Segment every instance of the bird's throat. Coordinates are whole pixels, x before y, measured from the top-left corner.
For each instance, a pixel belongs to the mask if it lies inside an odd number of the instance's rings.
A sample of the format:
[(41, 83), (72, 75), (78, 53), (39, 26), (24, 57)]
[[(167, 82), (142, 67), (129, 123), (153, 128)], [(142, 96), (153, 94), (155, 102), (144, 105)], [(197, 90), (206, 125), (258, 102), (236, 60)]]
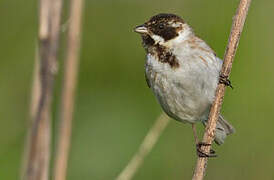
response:
[(147, 46), (146, 49), (147, 53), (152, 54), (150, 55), (155, 56), (158, 61), (164, 64), (169, 64), (170, 67), (174, 69), (180, 68), (179, 67), (180, 65), (177, 58), (176, 57), (172, 52), (172, 51), (165, 47), (159, 44), (152, 44), (154, 45)]

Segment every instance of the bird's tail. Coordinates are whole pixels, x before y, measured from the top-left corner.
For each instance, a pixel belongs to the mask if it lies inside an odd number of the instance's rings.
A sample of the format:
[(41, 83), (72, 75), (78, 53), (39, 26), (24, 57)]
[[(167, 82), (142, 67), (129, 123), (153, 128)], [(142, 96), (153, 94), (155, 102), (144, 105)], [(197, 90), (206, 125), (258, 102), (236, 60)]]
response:
[[(229, 135), (235, 132), (235, 130), (233, 126), (229, 123), (220, 115), (216, 125), (215, 137), (214, 142), (215, 140), (216, 144), (220, 145), (224, 143), (225, 137), (226, 139), (227, 135)], [(205, 126), (207, 122), (204, 122), (204, 124)]]

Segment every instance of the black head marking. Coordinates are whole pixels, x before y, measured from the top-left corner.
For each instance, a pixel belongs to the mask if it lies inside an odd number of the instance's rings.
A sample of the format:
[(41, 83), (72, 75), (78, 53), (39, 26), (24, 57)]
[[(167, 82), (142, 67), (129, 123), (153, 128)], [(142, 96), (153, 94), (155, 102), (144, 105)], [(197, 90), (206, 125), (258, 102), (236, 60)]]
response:
[(161, 37), (166, 41), (173, 39), (178, 36), (179, 31), (184, 27), (180, 24), (184, 24), (184, 23), (183, 19), (176, 15), (172, 14), (163, 14), (163, 13), (154, 16), (150, 18), (151, 19), (139, 27), (138, 25), (135, 29), (140, 28), (138, 32), (137, 30), (136, 32), (141, 33), (142, 38), (144, 47), (147, 52), (148, 53), (159, 58), (156, 59), (162, 63), (169, 64), (170, 67), (174, 69), (179, 68), (180, 66), (179, 62), (175, 55), (166, 47), (156, 42), (152, 35), (157, 35)]
[(176, 37), (177, 35), (178, 37), (178, 29), (179, 31), (181, 27), (174, 27), (173, 28), (172, 23), (176, 23), (181, 22), (179, 23), (184, 23), (183, 19), (176, 15), (172, 14), (166, 14), (162, 13), (149, 18), (151, 19), (147, 22), (145, 24), (150, 31), (154, 34), (161, 36), (165, 41), (167, 41)]
[(149, 35), (143, 35), (142, 38), (144, 47), (145, 46), (152, 46), (156, 43), (155, 42)]
[(174, 14), (173, 14), (162, 13), (158, 14), (150, 18), (149, 22), (158, 21), (163, 21), (163, 20), (165, 21), (176, 20), (176, 21), (184, 23), (183, 19), (178, 16)]

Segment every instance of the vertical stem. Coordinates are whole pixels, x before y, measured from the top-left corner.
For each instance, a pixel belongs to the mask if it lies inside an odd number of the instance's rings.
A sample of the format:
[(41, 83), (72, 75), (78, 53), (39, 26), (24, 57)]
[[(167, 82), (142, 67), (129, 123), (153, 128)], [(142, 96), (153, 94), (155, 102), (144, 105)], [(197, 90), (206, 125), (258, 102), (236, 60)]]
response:
[(51, 127), (51, 105), (54, 80), (54, 76), (57, 71), (57, 51), (59, 43), (59, 37), (61, 13), (62, 0), (40, 0), (40, 14), (39, 33), (38, 37), (39, 43), (38, 63), (39, 65), (38, 69), (35, 73), (34, 86), (32, 94), (31, 121), (32, 126), (30, 129), (26, 150), (27, 156), (25, 171), (22, 179), (31, 180), (45, 180), (49, 179), (50, 144), (51, 134), (50, 125)]
[[(39, 100), (41, 89), (40, 90), (41, 86), (39, 79), (40, 81), (39, 67), (38, 48), (38, 46), (36, 46), (35, 57), (34, 68), (33, 75), (33, 79), (30, 104), (30, 109), (29, 114), (30, 114), (29, 118), (34, 121), (35, 113), (37, 110)], [(30, 141), (30, 130), (27, 134), (26, 139), (24, 146), (24, 150), (23, 154), (21, 167), (20, 174), (21, 175), (20, 179), (23, 180), (24, 178), (24, 174), (26, 170), (27, 166), (27, 161), (29, 157), (28, 157)], [(28, 122), (28, 126), (29, 124), (34, 122)]]
[[(239, 41), (241, 35), (250, 4), (252, 0), (240, 0), (240, 2), (236, 14), (234, 18), (230, 35), (224, 58), (223, 67), (222, 65), (221, 75), (225, 77), (229, 77), (231, 71), (232, 65)], [(219, 84), (216, 91), (215, 100), (212, 105), (207, 126), (205, 130), (205, 133), (202, 141), (208, 144), (211, 144), (214, 139), (215, 133), (216, 124), (221, 108), (223, 101), (225, 90), (225, 84)], [(207, 163), (208, 158), (200, 157), (199, 156), (196, 166), (192, 180), (202, 180), (205, 174)], [(211, 146), (206, 146), (202, 149), (207, 153), (209, 153)]]
[(75, 91), (77, 83), (77, 76), (79, 60), (80, 39), (82, 14), (83, 0), (71, 0), (70, 11), (70, 18), (68, 30), (67, 45), (67, 51), (65, 63), (64, 78), (64, 82), (62, 92), (60, 119), (59, 134), (57, 146), (57, 151), (55, 164), (54, 175), (55, 180), (66, 180), (66, 174), (68, 159), (70, 144), (71, 131), (73, 115), (74, 107)]

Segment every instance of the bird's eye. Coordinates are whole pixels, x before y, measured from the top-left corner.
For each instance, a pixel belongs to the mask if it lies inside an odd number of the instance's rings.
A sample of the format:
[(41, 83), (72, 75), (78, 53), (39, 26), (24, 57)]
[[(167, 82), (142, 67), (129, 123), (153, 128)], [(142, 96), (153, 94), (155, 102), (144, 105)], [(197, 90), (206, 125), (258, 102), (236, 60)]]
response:
[(159, 29), (163, 29), (164, 27), (164, 25), (163, 24), (159, 24), (158, 28), (159, 26)]

